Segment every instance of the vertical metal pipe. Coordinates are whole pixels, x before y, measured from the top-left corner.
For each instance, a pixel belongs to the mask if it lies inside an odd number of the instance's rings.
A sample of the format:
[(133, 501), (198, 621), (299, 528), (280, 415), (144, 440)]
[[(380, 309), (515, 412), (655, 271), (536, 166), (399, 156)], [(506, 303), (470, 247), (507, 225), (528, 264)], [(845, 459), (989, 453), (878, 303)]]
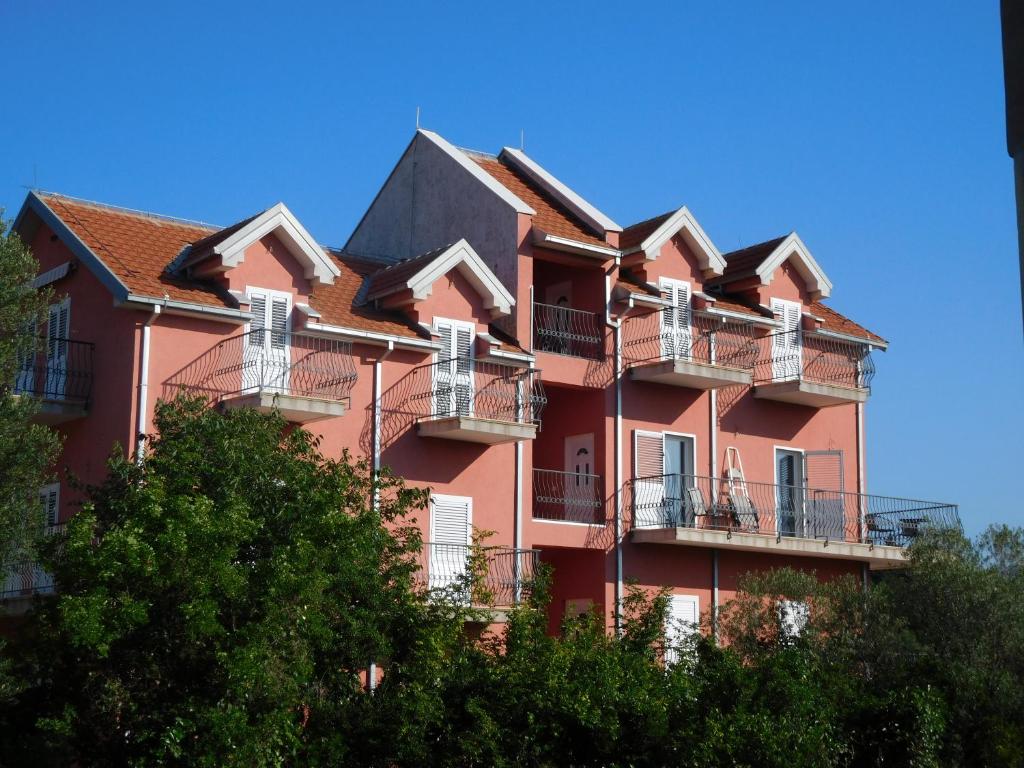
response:
[(521, 568), (522, 530), (522, 510), (523, 504), (522, 500), (523, 486), (523, 442), (518, 440), (515, 444), (515, 488), (514, 511), (514, 565), (515, 569), (514, 578), (515, 593), (514, 601), (517, 605), (521, 599), (521, 583), (522, 579)]
[(162, 305), (154, 305), (151, 313), (142, 327), (137, 421), (136, 430), (136, 462), (141, 465), (143, 461), (147, 428), (148, 404), (148, 388), (151, 336), (150, 330), (153, 323), (161, 313)]
[(376, 511), (379, 506), (379, 497), (376, 485), (377, 477), (381, 468), (381, 441), (380, 436), (382, 420), (382, 379), (383, 373), (382, 364), (391, 354), (394, 350), (394, 342), (389, 340), (386, 349), (374, 362), (373, 396), (374, 400), (372, 437), (372, 465), (374, 486), (371, 500), (372, 508)]
[(719, 642), (718, 633), (719, 590), (719, 549), (712, 549), (712, 590), (711, 623), (712, 639), (716, 644)]

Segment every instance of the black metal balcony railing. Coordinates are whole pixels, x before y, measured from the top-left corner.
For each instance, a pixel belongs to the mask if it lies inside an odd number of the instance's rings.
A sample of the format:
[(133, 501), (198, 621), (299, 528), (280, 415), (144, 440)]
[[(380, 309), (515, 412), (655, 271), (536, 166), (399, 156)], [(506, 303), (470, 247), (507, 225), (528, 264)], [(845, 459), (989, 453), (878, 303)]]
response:
[(215, 403), (234, 395), (263, 392), (336, 401), (346, 400), (357, 378), (350, 342), (314, 336), (302, 333), (256, 330), (232, 337), (217, 344), (165, 382), (165, 396), (173, 396), (180, 389), (205, 396)]
[(632, 479), (626, 486), (625, 500), (634, 528), (685, 527), (734, 531), (800, 538), (894, 546), (906, 546), (928, 528), (960, 528), (958, 506), (944, 503), (753, 482), (674, 474)]
[(601, 318), (598, 314), (577, 309), (533, 302), (533, 323), (534, 345), (537, 350), (569, 356), (594, 360), (604, 359), (604, 344)]
[(760, 350), (754, 372), (754, 384), (763, 384), (775, 382), (798, 380), (857, 389), (869, 389), (875, 373), (875, 367), (867, 344), (829, 337), (798, 329), (770, 334), (760, 339)]
[[(52, 574), (43, 569), (35, 558), (29, 557), (15, 557), (6, 569), (0, 590), (0, 599), (9, 599), (21, 597), (28, 597), (39, 594), (52, 594), (55, 590), (55, 582)], [(64, 524), (46, 526), (46, 536), (60, 535), (64, 530)]]
[(746, 322), (725, 321), (717, 317), (695, 312), (688, 326), (681, 327), (665, 322), (666, 310), (662, 309), (650, 313), (628, 317), (623, 324), (623, 358), (627, 366), (662, 360), (676, 359), (743, 370), (750, 370), (757, 360), (758, 348), (753, 324)]
[(523, 424), (539, 423), (546, 399), (538, 370), (476, 360), (468, 356), (446, 359), (414, 369), (403, 384), (407, 394), (406, 408), (418, 418), (465, 416)]
[(22, 358), (14, 384), (14, 392), (48, 400), (76, 402), (89, 405), (93, 380), (93, 369), (94, 343), (77, 341), (64, 338), (44, 337)]
[(426, 543), (423, 547), (417, 581), (429, 590), (445, 594), (459, 601), (479, 606), (510, 606), (521, 600), (527, 593), (536, 574), (539, 550), (480, 545), (461, 545), (437, 543)]
[(598, 475), (539, 469), (533, 469), (533, 517), (539, 519), (592, 524), (604, 524), (606, 519), (602, 478)]

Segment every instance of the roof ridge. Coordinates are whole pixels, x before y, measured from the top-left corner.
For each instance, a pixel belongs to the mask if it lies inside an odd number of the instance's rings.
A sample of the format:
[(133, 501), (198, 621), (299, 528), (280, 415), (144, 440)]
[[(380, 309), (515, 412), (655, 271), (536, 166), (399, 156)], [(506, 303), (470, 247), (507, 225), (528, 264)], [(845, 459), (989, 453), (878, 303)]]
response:
[(76, 203), (144, 218), (164, 220), (173, 223), (200, 227), (215, 230), (220, 230), (226, 228), (221, 226), (208, 222), (135, 209), (46, 190), (34, 189), (35, 193), (49, 197), (67, 200)]

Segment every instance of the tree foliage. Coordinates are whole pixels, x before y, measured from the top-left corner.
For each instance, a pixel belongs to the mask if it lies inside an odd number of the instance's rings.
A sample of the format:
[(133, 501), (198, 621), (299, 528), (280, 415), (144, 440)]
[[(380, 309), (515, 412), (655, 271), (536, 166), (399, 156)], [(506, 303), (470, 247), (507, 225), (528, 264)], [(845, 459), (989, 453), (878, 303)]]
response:
[[(155, 436), (141, 465), (113, 455), (108, 476), (46, 557), (60, 584), (60, 595), (39, 605), (6, 661), (22, 686), (0, 711), (0, 764), (9, 765), (700, 766), (1010, 766), (1022, 764), (1024, 625), (1022, 593), (1024, 533), (995, 528), (973, 543), (956, 533), (922, 537), (911, 549), (908, 569), (887, 576), (869, 590), (852, 577), (821, 582), (812, 574), (785, 569), (748, 575), (715, 621), (719, 643), (699, 634), (683, 640), (667, 665), (663, 635), (668, 593), (627, 589), (620, 637), (610, 634), (597, 613), (566, 620), (558, 636), (548, 634), (548, 573), (542, 571), (525, 603), (511, 611), (500, 634), (473, 632), (489, 615), (464, 606), (467, 595), (480, 602), (481, 549), (474, 548), (464, 584), (445, 594), (424, 595), (416, 579), (421, 544), (414, 520), (426, 498), (390, 476), (378, 482), (379, 509), (367, 503), (376, 489), (365, 464), (327, 460), (309, 434), (274, 417), (243, 410), (220, 415), (198, 400), (183, 399), (158, 407)], [(372, 659), (385, 672), (375, 691), (367, 691), (365, 670)], [(806, 604), (806, 622), (795, 632), (791, 607)]]

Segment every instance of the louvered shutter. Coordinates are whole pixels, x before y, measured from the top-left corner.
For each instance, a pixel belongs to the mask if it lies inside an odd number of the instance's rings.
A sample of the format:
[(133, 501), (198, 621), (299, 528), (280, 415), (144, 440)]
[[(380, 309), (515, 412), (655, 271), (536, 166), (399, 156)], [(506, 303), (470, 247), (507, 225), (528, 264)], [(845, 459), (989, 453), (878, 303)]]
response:
[(670, 306), (665, 307), (662, 312), (662, 351), (664, 357), (689, 358), (691, 350), (691, 316), (690, 287), (689, 283), (666, 278), (662, 280), (660, 288), (665, 299), (670, 302)]
[(267, 325), (267, 298), (264, 294), (253, 293), (250, 297), (250, 308), (253, 318), (250, 325), (249, 343), (251, 346), (264, 347), (264, 332)]
[(47, 339), (47, 379), (45, 397), (60, 399), (64, 398), (67, 381), (67, 362), (70, 303), (69, 298), (49, 307)]
[(288, 324), (288, 300), (274, 297), (271, 302), (270, 329), (271, 327), (271, 348), (278, 350), (282, 350), (287, 346)]
[(696, 596), (686, 595), (671, 595), (666, 613), (665, 626), (665, 662), (667, 666), (677, 663), (680, 659), (684, 644), (699, 631), (699, 600)]
[(459, 582), (463, 578), (467, 568), (471, 530), (472, 498), (435, 494), (431, 498), (431, 525), (429, 561), (428, 566), (431, 586), (437, 588), (448, 587)]
[(475, 334), (473, 325), (435, 318), (435, 330), (438, 336), (441, 349), (439, 353), (434, 375), (435, 411), (436, 415), (472, 415), (474, 386), (473, 375), (472, 347)]
[(634, 525), (638, 527), (660, 527), (665, 525), (667, 513), (664, 476), (664, 439), (662, 433), (634, 430), (634, 472), (633, 493)]
[(18, 374), (15, 385), (15, 393), (33, 392), (35, 387), (36, 367), (35, 359), (38, 350), (37, 327), (36, 321), (34, 320), (26, 326), (26, 336), (30, 340), (25, 349), (19, 353), (18, 362)]
[(455, 388), (457, 412), (462, 415), (468, 415), (472, 413), (473, 394), (472, 346), (474, 334), (474, 328), (467, 326), (456, 326), (455, 330), (456, 376), (456, 384)]
[(801, 305), (796, 302), (779, 299), (771, 299), (771, 310), (781, 320), (782, 328), (772, 335), (773, 379), (787, 379), (799, 377), (802, 367)]
[(854, 532), (858, 518), (858, 505), (855, 498), (847, 499), (844, 490), (844, 458), (842, 450), (806, 451), (803, 457), (804, 477), (801, 484), (807, 489), (806, 509), (808, 520), (809, 534), (817, 538), (844, 540), (847, 528)]
[(40, 493), (40, 501), (43, 508), (43, 513), (44, 525), (48, 527), (56, 526), (59, 521), (59, 484), (53, 484), (42, 489)]

